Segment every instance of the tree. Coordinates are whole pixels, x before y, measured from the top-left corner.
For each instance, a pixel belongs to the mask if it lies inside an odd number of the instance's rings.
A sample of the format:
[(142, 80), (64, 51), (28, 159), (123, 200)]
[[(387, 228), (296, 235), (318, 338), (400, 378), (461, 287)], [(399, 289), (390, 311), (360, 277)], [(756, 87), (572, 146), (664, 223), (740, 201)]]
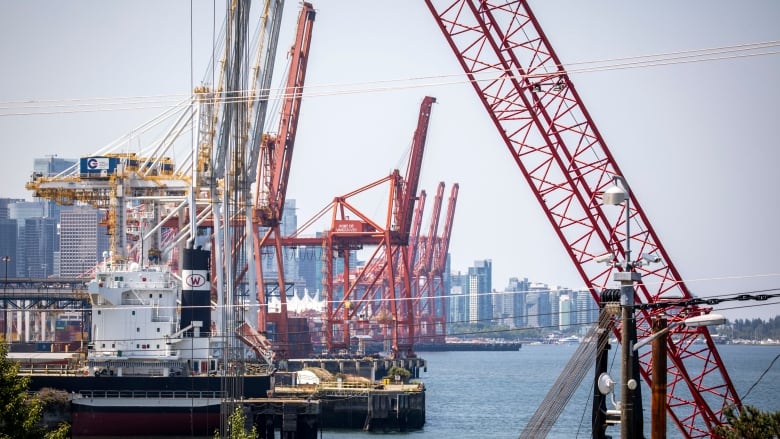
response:
[(389, 378), (391, 380), (395, 380), (395, 377), (398, 376), (402, 382), (406, 382), (411, 375), (410, 371), (402, 367), (394, 365), (389, 369), (385, 378)]
[(734, 407), (730, 407), (724, 412), (728, 425), (716, 427), (715, 433), (724, 439), (775, 439), (780, 438), (780, 411), (775, 413), (763, 412), (756, 408), (751, 406), (743, 406), (739, 413), (735, 413)]
[[(238, 405), (231, 414), (228, 421), (227, 432), (226, 438), (231, 439), (257, 439), (258, 434), (254, 425), (249, 432), (245, 428), (245, 424), (246, 418), (240, 405)], [(214, 439), (219, 439), (222, 437), (218, 430), (215, 434)]]
[(19, 364), (7, 358), (8, 348), (6, 344), (0, 343), (0, 439), (25, 439), (30, 438), (63, 439), (68, 437), (69, 426), (66, 422), (62, 424), (54, 431), (46, 432), (40, 422), (43, 410), (43, 403), (36, 397), (28, 396), (29, 378), (18, 375)]

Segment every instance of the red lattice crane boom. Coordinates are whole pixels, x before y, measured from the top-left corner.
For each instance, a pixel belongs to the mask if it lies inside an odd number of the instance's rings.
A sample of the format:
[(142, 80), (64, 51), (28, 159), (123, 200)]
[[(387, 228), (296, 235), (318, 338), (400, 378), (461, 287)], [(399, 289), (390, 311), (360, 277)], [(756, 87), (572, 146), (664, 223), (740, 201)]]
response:
[(455, 183), (451, 189), (444, 226), (440, 237), (437, 238), (433, 256), (431, 275), (432, 281), (432, 295), (436, 300), (435, 311), (434, 316), (435, 342), (443, 342), (446, 334), (447, 309), (446, 305), (447, 293), (445, 290), (445, 284), (444, 277), (447, 272), (447, 258), (451, 237), (455, 211), (459, 189), (459, 184)]
[(430, 218), (429, 229), (427, 236), (421, 237), (418, 249), (419, 255), (413, 270), (414, 280), (413, 284), (416, 290), (412, 295), (412, 304), (419, 330), (415, 342), (434, 342), (435, 300), (433, 290), (433, 262), (437, 238), (438, 227), (444, 195), (445, 184), (441, 181), (438, 185)]
[(418, 122), (413, 136), (411, 149), (401, 192), (397, 191), (395, 222), (399, 232), (399, 241), (405, 244), (408, 242), (414, 211), (414, 205), (416, 198), (422, 162), (426, 141), (432, 106), (436, 101), (435, 97), (425, 96), (421, 104), (418, 116)]
[(312, 36), (312, 30), (315, 14), (312, 4), (304, 2), (299, 17), (295, 41), (290, 51), (290, 67), (285, 87), (278, 130), (275, 134), (264, 134), (262, 141), (257, 168), (257, 190), (255, 196), (255, 213), (262, 226), (269, 227), (276, 226), (281, 219), (285, 201), (293, 151), (302, 101), (304, 85)]
[[(606, 253), (625, 256), (624, 243), (628, 237), (636, 255), (651, 254), (660, 256), (663, 263), (637, 268), (645, 282), (635, 286), (636, 304), (659, 304), (667, 297), (688, 299), (693, 297), (632, 192), (629, 211), (616, 214), (601, 207), (600, 196), (616, 175), (623, 175), (527, 2), (522, 0), (426, 0), (426, 4), (496, 127), (511, 156), (518, 166), (582, 278), (597, 301), (617, 267), (600, 264), (594, 259)], [(709, 437), (714, 427), (724, 422), (724, 407), (741, 404), (707, 328), (685, 329), (679, 328), (667, 337), (669, 345), (668, 414), (687, 438)], [(691, 306), (642, 309), (636, 315), (637, 333), (640, 338), (649, 335), (651, 318), (662, 312), (676, 320), (708, 312), (708, 307)], [(652, 366), (648, 351), (640, 356), (640, 371), (645, 380), (651, 382)], [(705, 345), (693, 344), (701, 335)], [(627, 222), (631, 223), (631, 235), (627, 236)]]
[[(295, 41), (290, 52), (290, 65), (283, 100), (278, 130), (276, 134), (264, 134), (261, 142), (256, 174), (252, 234), (255, 251), (253, 256), (257, 275), (259, 308), (258, 315), (258, 331), (265, 333), (268, 316), (266, 294), (266, 281), (263, 274), (261, 256), (263, 246), (273, 246), (276, 265), (278, 291), (280, 296), (281, 310), (278, 316), (277, 328), (279, 345), (286, 347), (288, 334), (286, 295), (287, 286), (284, 277), (284, 260), (280, 222), (282, 217), (301, 105), (310, 49), (315, 12), (311, 3), (303, 2), (299, 15)], [(264, 236), (260, 236), (260, 227), (265, 229)]]

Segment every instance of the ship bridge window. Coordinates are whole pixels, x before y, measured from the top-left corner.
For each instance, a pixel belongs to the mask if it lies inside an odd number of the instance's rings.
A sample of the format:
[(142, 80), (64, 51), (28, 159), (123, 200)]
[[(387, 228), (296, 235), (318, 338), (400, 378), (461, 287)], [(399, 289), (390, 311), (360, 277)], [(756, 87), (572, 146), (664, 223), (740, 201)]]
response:
[(140, 332), (140, 327), (135, 328), (137, 329), (137, 332)]
[(134, 315), (136, 314), (136, 311), (134, 310), (132, 310), (131, 314)]

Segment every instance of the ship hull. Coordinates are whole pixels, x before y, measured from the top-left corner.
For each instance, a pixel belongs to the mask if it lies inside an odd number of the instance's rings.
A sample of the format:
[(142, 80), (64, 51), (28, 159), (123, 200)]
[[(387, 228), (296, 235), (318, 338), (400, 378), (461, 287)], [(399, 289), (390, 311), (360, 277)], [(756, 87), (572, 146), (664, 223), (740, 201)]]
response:
[(164, 400), (156, 398), (140, 398), (134, 401), (113, 401), (119, 405), (109, 404), (95, 397), (90, 403), (72, 402), (72, 433), (74, 437), (113, 436), (212, 436), (220, 425), (220, 402), (212, 400), (201, 401), (195, 398), (180, 398), (176, 400)]
[(456, 343), (419, 343), (414, 345), (414, 350), (420, 352), (460, 351), (519, 351), (522, 347), (522, 343), (517, 342), (495, 343), (463, 342)]
[[(74, 437), (108, 436), (212, 436), (220, 424), (220, 410), (224, 384), (221, 376), (170, 377), (143, 377), (31, 375), (30, 390), (36, 391), (46, 387), (66, 391), (72, 395), (71, 406), (72, 430)], [(243, 383), (243, 397), (248, 398), (266, 397), (271, 385), (270, 375), (250, 375), (240, 378)]]

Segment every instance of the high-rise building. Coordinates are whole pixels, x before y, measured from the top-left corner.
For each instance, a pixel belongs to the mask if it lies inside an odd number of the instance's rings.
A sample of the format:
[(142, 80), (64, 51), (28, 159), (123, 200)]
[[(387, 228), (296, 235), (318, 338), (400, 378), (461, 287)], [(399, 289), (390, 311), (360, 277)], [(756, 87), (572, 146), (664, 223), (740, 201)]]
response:
[(526, 298), (526, 306), (528, 323), (527, 327), (550, 328), (552, 321), (551, 316), (550, 293), (550, 289), (546, 284), (540, 283), (533, 283), (529, 286)]
[[(572, 309), (565, 311), (561, 308), (562, 301), (565, 299), (571, 300), (572, 292), (569, 288), (559, 286), (555, 289), (551, 290), (550, 295), (551, 317), (551, 326), (554, 328), (561, 328), (562, 325), (571, 325), (576, 321), (576, 317), (572, 315), (576, 311)], [(566, 314), (564, 317), (564, 311)]]
[(323, 258), (324, 253), (322, 246), (300, 246), (297, 251), (299, 276), (303, 281), (306, 289), (311, 297), (318, 299), (322, 290), (323, 273), (322, 272), (324, 263)]
[(25, 234), (26, 219), (36, 218), (40, 218), (44, 216), (45, 206), (44, 202), (32, 202), (23, 201), (8, 204), (9, 214), (9, 218), (16, 220), (17, 230), (17, 243), (14, 257), (16, 258), (16, 270), (15, 275), (19, 277), (28, 277), (26, 254), (25, 243), (26, 245)]
[(473, 323), (482, 322), (488, 324), (492, 324), (493, 315), (492, 292), (492, 260), (476, 260), (473, 266), (468, 268), (468, 299), (469, 305), (468, 322)]
[(571, 328), (576, 320), (576, 316), (574, 314), (575, 308), (569, 294), (564, 293), (559, 295), (558, 302), (559, 303), (558, 310), (558, 329), (563, 330)]
[(26, 200), (20, 199), (4, 198), (0, 198), (0, 219), (8, 219), (11, 217), (9, 212), (10, 208), (9, 206), (12, 204), (25, 201)]
[(448, 308), (447, 319), (449, 323), (447, 328), (451, 328), (453, 324), (463, 323), (467, 321), (468, 311), (468, 302), (467, 298), (468, 286), (468, 275), (459, 272), (450, 274), (450, 284), (448, 302)]
[[(33, 173), (38, 176), (52, 177), (75, 168), (78, 163), (77, 159), (58, 158), (55, 154), (44, 158), (35, 158), (33, 164)], [(59, 215), (62, 207), (53, 201), (44, 201), (44, 216), (53, 218), (59, 223)]]
[(560, 290), (554, 289), (549, 290), (549, 318), (550, 320), (547, 326), (551, 328), (559, 328), (559, 313), (560, 311), (559, 306)]
[(85, 206), (77, 206), (62, 210), (60, 220), (60, 276), (65, 277), (76, 277), (90, 271), (102, 258), (102, 253), (108, 250), (108, 238), (105, 227), (97, 225), (102, 214), (96, 209)]
[(29, 218), (25, 220), (24, 235), (24, 250), (26, 267), (27, 271), (26, 276), (33, 278), (44, 278), (52, 276), (55, 272), (54, 255), (57, 245), (57, 222), (52, 218), (42, 218)]
[(514, 277), (509, 279), (509, 283), (505, 290), (507, 292), (511, 308), (511, 327), (519, 328), (528, 327), (528, 322), (526, 306), (526, 296), (530, 286), (530, 283), (527, 278), (520, 280)]
[(8, 257), (7, 259), (3, 259), (3, 276), (15, 277), (17, 272), (17, 260), (16, 256), (18, 232), (17, 221), (14, 219), (0, 218), (0, 257), (4, 258)]
[[(296, 283), (299, 279), (299, 263), (297, 249), (290, 247), (282, 247), (283, 256), (284, 276), (285, 283)], [(279, 228), (281, 236), (288, 236), (294, 233), (297, 229), (297, 223), (296, 204), (294, 199), (287, 199), (285, 203)], [(278, 278), (278, 270), (275, 252), (271, 250), (269, 251), (263, 251), (261, 260), (264, 280), (276, 282)], [(263, 229), (260, 233), (264, 233)]]
[(599, 311), (598, 305), (588, 289), (582, 289), (573, 292), (575, 302), (577, 318), (576, 323), (583, 327), (587, 327), (598, 321)]
[(35, 158), (33, 165), (33, 172), (42, 176), (54, 176), (75, 167), (78, 162), (78, 159), (72, 159), (60, 158), (55, 155), (51, 156), (48, 156), (44, 158)]
[(441, 316), (445, 316), (445, 320), (449, 316), (448, 310), (449, 302), (448, 297), (450, 293), (451, 289), (450, 259), (450, 254), (448, 253), (445, 259), (445, 266), (442, 275), (442, 285), (440, 294), (444, 296), (441, 301), (437, 297), (435, 301), (436, 315)]

